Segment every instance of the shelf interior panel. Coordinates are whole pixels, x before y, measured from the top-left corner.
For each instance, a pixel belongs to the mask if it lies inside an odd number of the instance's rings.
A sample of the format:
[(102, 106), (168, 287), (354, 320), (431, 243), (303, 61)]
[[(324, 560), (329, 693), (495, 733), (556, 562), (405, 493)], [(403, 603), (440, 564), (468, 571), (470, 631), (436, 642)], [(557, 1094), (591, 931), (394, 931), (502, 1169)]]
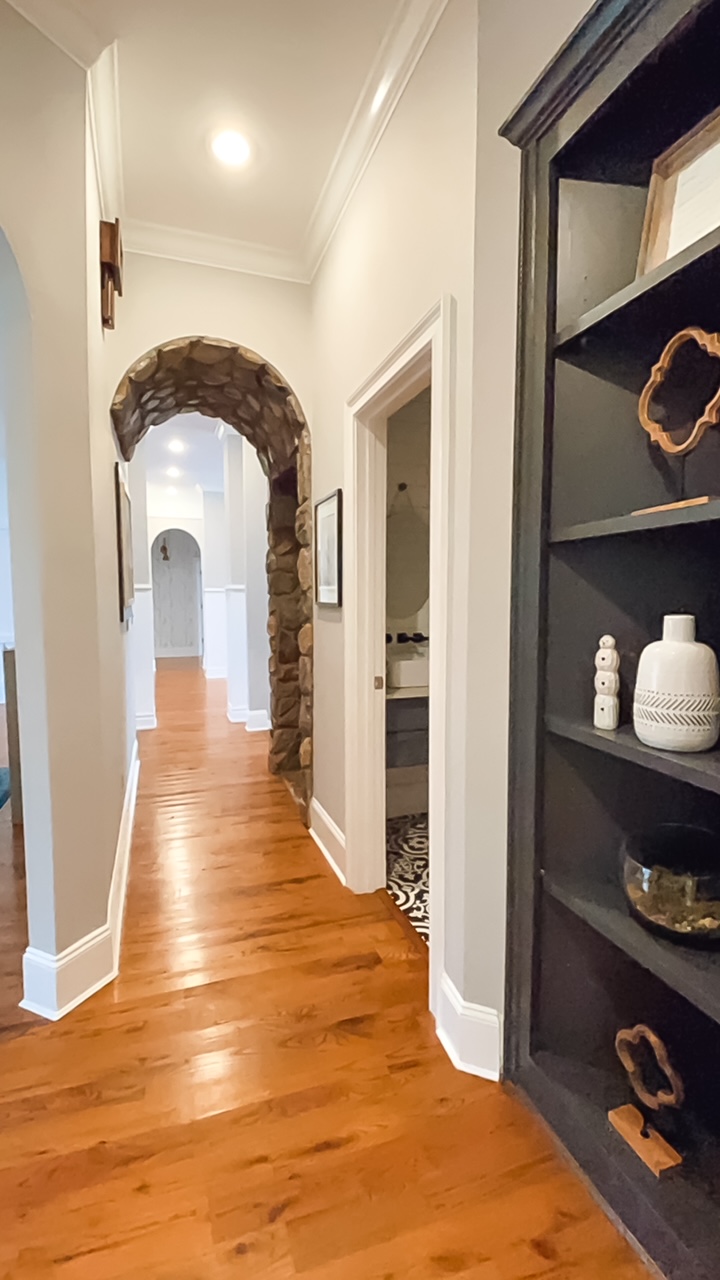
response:
[[(609, 633), (615, 637), (620, 658), (620, 691), (621, 725), (630, 723), (639, 656), (648, 643), (661, 637), (664, 614), (687, 613), (696, 616), (698, 639), (720, 651), (720, 522), (656, 530), (653, 537), (612, 538), (554, 544), (548, 556), (546, 711), (581, 725), (592, 725), (594, 662), (600, 636)], [(654, 768), (653, 760), (621, 736), (616, 743), (619, 752), (634, 748), (638, 762)], [(682, 770), (704, 772), (706, 756), (683, 757)], [(657, 762), (657, 768), (674, 775), (674, 762)], [(588, 742), (603, 750), (601, 739)], [(606, 750), (613, 750), (612, 740)]]
[(683, 458), (666, 454), (643, 429), (638, 416), (638, 396), (586, 371), (557, 361), (554, 382), (554, 425), (552, 463), (551, 522), (553, 527), (627, 516), (633, 511), (699, 497), (720, 498), (720, 427), (708, 430), (697, 448)]
[(693, 326), (715, 333), (720, 327), (720, 230), (716, 229), (651, 272), (635, 280), (556, 334), (555, 350), (560, 358), (638, 396), (669, 339), (681, 329)]

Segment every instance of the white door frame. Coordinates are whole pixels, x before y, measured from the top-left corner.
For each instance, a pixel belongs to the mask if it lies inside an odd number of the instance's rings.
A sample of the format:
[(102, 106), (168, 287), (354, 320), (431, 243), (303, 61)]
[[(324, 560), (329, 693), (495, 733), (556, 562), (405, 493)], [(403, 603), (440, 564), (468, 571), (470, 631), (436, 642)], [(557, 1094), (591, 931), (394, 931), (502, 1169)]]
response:
[(437, 1013), (440, 981), (443, 972), (446, 804), (446, 750), (449, 673), (448, 669), (450, 482), (454, 440), (455, 301), (444, 296), (352, 397), (345, 410), (344, 556), (346, 871), (348, 887), (361, 894), (386, 886), (385, 706), (386, 556), (386, 443), (388, 418), (431, 382), (431, 429), (429, 649), (429, 833), (430, 855), (430, 1008)]

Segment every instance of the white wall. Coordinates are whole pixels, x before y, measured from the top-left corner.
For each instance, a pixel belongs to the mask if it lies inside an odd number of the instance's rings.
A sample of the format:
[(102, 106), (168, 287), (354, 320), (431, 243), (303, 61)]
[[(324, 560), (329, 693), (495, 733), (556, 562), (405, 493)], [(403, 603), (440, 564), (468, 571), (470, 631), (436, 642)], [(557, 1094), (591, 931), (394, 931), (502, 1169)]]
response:
[(204, 644), (203, 665), (207, 679), (227, 679), (227, 624), (226, 587), (228, 583), (228, 534), (226, 520), (224, 493), (204, 492), (203, 497), (205, 545), (203, 587), (204, 609)]
[[(338, 228), (314, 283), (315, 379), (313, 428), (313, 486), (315, 499), (343, 484), (343, 428), (345, 405), (357, 388), (445, 294), (454, 295), (457, 311), (456, 472), (469, 466), (471, 423), (477, 61), (477, 0), (450, 1)], [(342, 613), (316, 612), (314, 781), (317, 800), (342, 830), (344, 823), (344, 674)], [(449, 865), (449, 900), (462, 915), (464, 728), (464, 690), (457, 689), (452, 708), (448, 766), (450, 827), (446, 842), (457, 863)], [(461, 546), (450, 585), (451, 607), (462, 613), (458, 598), (467, 583)], [(452, 495), (457, 531), (453, 530), (453, 547), (467, 535), (467, 515)], [(462, 635), (458, 628), (450, 664), (464, 666)]]
[[(451, 479), (450, 670), (447, 761), (448, 794), (445, 970), (466, 1000), (503, 1012), (504, 968), (510, 559), (520, 156), (496, 135), (504, 118), (590, 6), (583, 0), (551, 0), (541, 6), (518, 0), (500, 5), (484, 0), (451, 0), (343, 217), (313, 286), (315, 377), (313, 429), (313, 485), (316, 498), (343, 483), (343, 408), (356, 389), (445, 293), (456, 301), (455, 438)], [(316, 615), (314, 776), (316, 798), (342, 830), (344, 818), (343, 701), (343, 615)]]
[(270, 647), (267, 627), (269, 607), (266, 564), (267, 548), (267, 525), (268, 481), (261, 467), (256, 451), (247, 441), (243, 441), (244, 522), (245, 529), (248, 679), (248, 713), (247, 728), (252, 731), (271, 728), (269, 670)]
[[(12, 590), (9, 521), (7, 485), (7, 469), (4, 455), (4, 424), (0, 419), (0, 654), (4, 645), (11, 646), (14, 642), (14, 623), (12, 603)], [(4, 674), (0, 657), (0, 704), (5, 702)]]
[(193, 334), (224, 338), (253, 349), (278, 368), (299, 398), (308, 417), (311, 410), (312, 365), (311, 361), (310, 294), (308, 286), (130, 253), (126, 255), (124, 296), (119, 304), (116, 329), (108, 335), (106, 372), (108, 397), (112, 397), (126, 369), (146, 351), (173, 338)]
[(3, 393), (6, 398), (14, 597), (25, 809), (30, 944), (51, 957), (105, 924), (128, 766), (128, 731), (125, 704), (125, 635), (119, 622), (113, 484), (114, 449), (105, 406), (97, 396), (103, 340), (100, 324), (97, 201), (86, 120), (86, 77), (82, 70), (0, 0), (0, 119), (8, 124), (0, 132), (0, 169), (10, 177), (0, 194), (0, 276), (0, 333)]
[(497, 135), (501, 124), (590, 8), (589, 0), (554, 0), (537, 7), (524, 0), (506, 0), (502, 5), (480, 0), (477, 155), (478, 182), (475, 251), (475, 302), (473, 378), (473, 432), (466, 484), (470, 494), (468, 529), (467, 628), (471, 636), (463, 678), (468, 714), (464, 752), (467, 844), (464, 895), (464, 928), (452, 936), (457, 942), (451, 962), (466, 998), (501, 1009), (503, 1004), (506, 895), (511, 550), (520, 179), (520, 153)]
[(133, 606), (133, 622), (130, 634), (131, 639), (135, 721), (137, 729), (153, 729), (157, 726), (155, 692), (154, 620), (148, 523), (146, 470), (142, 450), (137, 450), (127, 469), (129, 489), (131, 501), (135, 598)]
[(227, 563), (226, 610), (227, 706), (228, 719), (234, 723), (246, 723), (248, 715), (248, 669), (247, 602), (246, 593), (247, 567), (244, 504), (244, 466), (245, 456), (244, 441), (235, 431), (227, 431), (224, 437), (223, 444)]
[[(430, 391), (429, 387), (387, 420), (387, 601), (386, 630), (395, 637), (399, 632), (429, 634), (429, 564), (430, 474)], [(407, 486), (401, 492), (399, 485)]]

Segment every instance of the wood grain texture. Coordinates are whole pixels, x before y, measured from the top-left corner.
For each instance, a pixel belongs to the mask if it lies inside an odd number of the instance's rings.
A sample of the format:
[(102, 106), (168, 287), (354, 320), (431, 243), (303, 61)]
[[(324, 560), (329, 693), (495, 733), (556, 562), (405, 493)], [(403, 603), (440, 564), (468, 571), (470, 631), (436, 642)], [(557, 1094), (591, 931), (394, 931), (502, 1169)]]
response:
[[(142, 766), (121, 978), (54, 1027), (16, 1011), (0, 1040), (0, 1280), (379, 1280), (434, 1280), (443, 1276), (498, 1280), (551, 1277), (559, 1280), (641, 1280), (646, 1271), (557, 1154), (539, 1123), (502, 1088), (456, 1072), (439, 1046), (427, 1007), (427, 962), (424, 945), (408, 936), (380, 893), (359, 898), (342, 888), (303, 828), (285, 786), (267, 774), (265, 741), (226, 721), (223, 682), (206, 682), (198, 672), (182, 670), (158, 673), (159, 730), (141, 735)], [(2, 916), (6, 929), (15, 907), (4, 878)], [(17, 995), (17, 980), (3, 970), (3, 983)]]

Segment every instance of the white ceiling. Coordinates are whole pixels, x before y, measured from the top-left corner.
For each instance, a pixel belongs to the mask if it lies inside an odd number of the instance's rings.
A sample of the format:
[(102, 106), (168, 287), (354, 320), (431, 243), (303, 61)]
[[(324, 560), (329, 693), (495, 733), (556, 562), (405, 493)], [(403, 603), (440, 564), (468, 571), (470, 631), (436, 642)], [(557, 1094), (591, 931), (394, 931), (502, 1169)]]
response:
[[(305, 231), (347, 123), (399, 0), (201, 0), (83, 0), (88, 9), (100, 9), (105, 23), (118, 35), (120, 106), (126, 214), (129, 218), (300, 252)], [(253, 156), (246, 168), (234, 171), (223, 168), (209, 150), (209, 137), (225, 127), (239, 129), (251, 143)]]
[[(117, 41), (110, 73), (102, 79), (104, 102), (95, 117), (117, 116), (110, 130), (100, 121), (102, 164), (111, 163), (114, 175), (102, 184), (113, 193), (103, 216), (123, 218), (126, 249), (299, 279), (310, 279), (348, 198), (361, 175), (448, 0), (11, 0), (15, 7), (86, 67), (91, 65), (105, 46)], [(242, 171), (222, 168), (209, 151), (210, 136), (224, 128), (238, 128), (252, 144), (252, 160)], [(120, 147), (103, 144), (120, 133)]]
[[(221, 438), (217, 435), (218, 421), (196, 413), (177, 416), (158, 426), (151, 428), (138, 446), (137, 455), (145, 464), (148, 484), (182, 489), (199, 485), (203, 490), (221, 492), (224, 486), (223, 471), (223, 448)], [(174, 453), (168, 446), (171, 441), (180, 441), (184, 447), (183, 453)], [(182, 473), (180, 477), (168, 477), (168, 467), (177, 467)]]

